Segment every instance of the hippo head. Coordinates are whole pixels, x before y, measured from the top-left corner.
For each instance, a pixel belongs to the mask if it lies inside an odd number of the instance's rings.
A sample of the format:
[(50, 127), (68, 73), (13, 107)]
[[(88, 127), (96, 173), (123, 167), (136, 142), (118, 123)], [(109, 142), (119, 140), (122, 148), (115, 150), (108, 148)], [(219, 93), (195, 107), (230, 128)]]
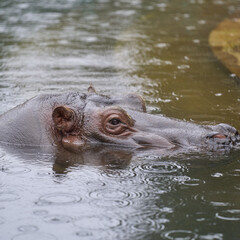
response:
[(236, 129), (226, 124), (221, 124), (213, 126), (207, 125), (203, 126), (188, 122), (165, 117), (161, 115), (154, 115), (146, 113), (146, 107), (143, 99), (138, 94), (131, 94), (121, 97), (111, 97), (97, 94), (92, 86), (90, 86), (87, 94), (80, 96), (81, 102), (69, 105), (62, 105), (54, 106), (52, 114), (53, 126), (53, 134), (57, 142), (61, 144), (66, 149), (72, 151), (77, 151), (91, 144), (108, 144), (116, 146), (120, 146), (130, 148), (151, 148), (166, 149), (187, 148), (191, 147), (196, 148), (208, 147), (211, 149), (215, 147), (231, 147), (240, 141), (240, 137)]

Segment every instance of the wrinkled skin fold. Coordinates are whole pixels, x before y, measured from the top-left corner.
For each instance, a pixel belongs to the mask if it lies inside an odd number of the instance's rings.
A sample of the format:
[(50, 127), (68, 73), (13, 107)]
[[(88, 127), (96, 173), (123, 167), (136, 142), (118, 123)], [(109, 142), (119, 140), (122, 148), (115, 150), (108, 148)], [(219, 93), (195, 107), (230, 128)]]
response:
[(64, 149), (68, 151), (77, 153), (82, 151), (90, 146), (102, 144), (133, 149), (147, 149), (151, 148), (168, 150), (172, 151), (176, 149), (203, 149), (210, 150), (214, 149), (231, 148), (239, 145), (240, 139), (238, 131), (233, 127), (227, 124), (220, 124), (212, 126), (208, 125), (198, 125), (193, 123), (165, 117), (160, 115), (154, 115), (146, 113), (146, 107), (142, 98), (136, 94), (130, 94), (123, 97), (113, 97), (97, 94), (94, 88), (90, 86), (86, 94), (81, 94), (76, 92), (51, 95), (41, 95), (34, 98), (0, 116), (0, 142), (3, 144), (29, 146), (56, 146)]

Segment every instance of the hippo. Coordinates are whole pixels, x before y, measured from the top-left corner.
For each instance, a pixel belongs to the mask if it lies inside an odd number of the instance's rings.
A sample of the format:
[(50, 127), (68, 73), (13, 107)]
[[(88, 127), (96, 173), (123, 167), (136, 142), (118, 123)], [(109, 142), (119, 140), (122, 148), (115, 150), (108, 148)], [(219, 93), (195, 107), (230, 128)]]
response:
[(39, 95), (12, 109), (0, 116), (0, 143), (13, 146), (54, 146), (72, 152), (77, 153), (82, 151), (90, 146), (99, 145), (105, 145), (142, 150), (151, 148), (156, 149), (172, 150), (177, 149), (212, 149), (231, 148), (239, 145), (240, 141), (240, 136), (237, 130), (233, 127), (227, 124), (209, 125), (200, 125), (190, 122), (166, 117), (162, 115), (151, 114), (147, 113), (145, 103), (142, 97), (137, 94), (129, 94), (125, 96), (109, 96), (98, 94), (92, 84), (86, 93), (72, 92), (68, 93)]

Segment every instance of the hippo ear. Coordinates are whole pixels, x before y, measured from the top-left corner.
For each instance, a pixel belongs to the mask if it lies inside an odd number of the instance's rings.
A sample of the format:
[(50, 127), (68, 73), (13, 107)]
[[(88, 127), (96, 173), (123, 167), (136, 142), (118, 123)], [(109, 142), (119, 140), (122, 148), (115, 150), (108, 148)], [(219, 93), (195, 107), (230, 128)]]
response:
[(52, 113), (52, 118), (56, 129), (57, 129), (63, 132), (70, 132), (73, 130), (76, 123), (76, 115), (74, 111), (74, 110), (65, 106), (59, 106), (55, 108)]
[(133, 94), (129, 94), (125, 96), (123, 103), (129, 106), (130, 107), (134, 110), (140, 111), (142, 112), (146, 112), (146, 107), (144, 99), (139, 95), (135, 93), (131, 93)]
[(96, 91), (93, 85), (91, 83), (90, 86), (88, 88), (88, 93), (96, 93)]

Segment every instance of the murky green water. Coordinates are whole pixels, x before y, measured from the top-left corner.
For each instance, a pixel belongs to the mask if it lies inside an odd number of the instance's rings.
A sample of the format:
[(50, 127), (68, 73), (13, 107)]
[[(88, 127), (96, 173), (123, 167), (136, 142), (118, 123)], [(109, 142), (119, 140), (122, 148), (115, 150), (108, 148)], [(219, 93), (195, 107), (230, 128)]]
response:
[[(123, 94), (127, 92), (137, 92), (143, 95), (147, 102), (149, 112), (162, 114), (199, 123), (214, 123), (226, 122), (240, 129), (240, 81), (233, 75), (214, 57), (208, 44), (208, 34), (223, 19), (240, 10), (240, 0), (185, 0), (145, 1), (75, 0), (7, 1), (1, 0), (0, 5), (0, 114), (32, 97), (41, 93), (55, 93), (76, 90), (85, 91), (92, 82), (98, 91), (105, 94)], [(132, 152), (122, 149), (101, 148), (89, 150), (70, 162), (64, 162), (52, 152), (39, 153), (38, 149), (16, 149), (10, 152), (5, 149), (0, 150), (0, 239), (45, 239), (189, 239), (240, 239), (240, 150), (235, 150), (229, 153), (183, 154), (172, 157), (157, 156), (152, 153)]]

